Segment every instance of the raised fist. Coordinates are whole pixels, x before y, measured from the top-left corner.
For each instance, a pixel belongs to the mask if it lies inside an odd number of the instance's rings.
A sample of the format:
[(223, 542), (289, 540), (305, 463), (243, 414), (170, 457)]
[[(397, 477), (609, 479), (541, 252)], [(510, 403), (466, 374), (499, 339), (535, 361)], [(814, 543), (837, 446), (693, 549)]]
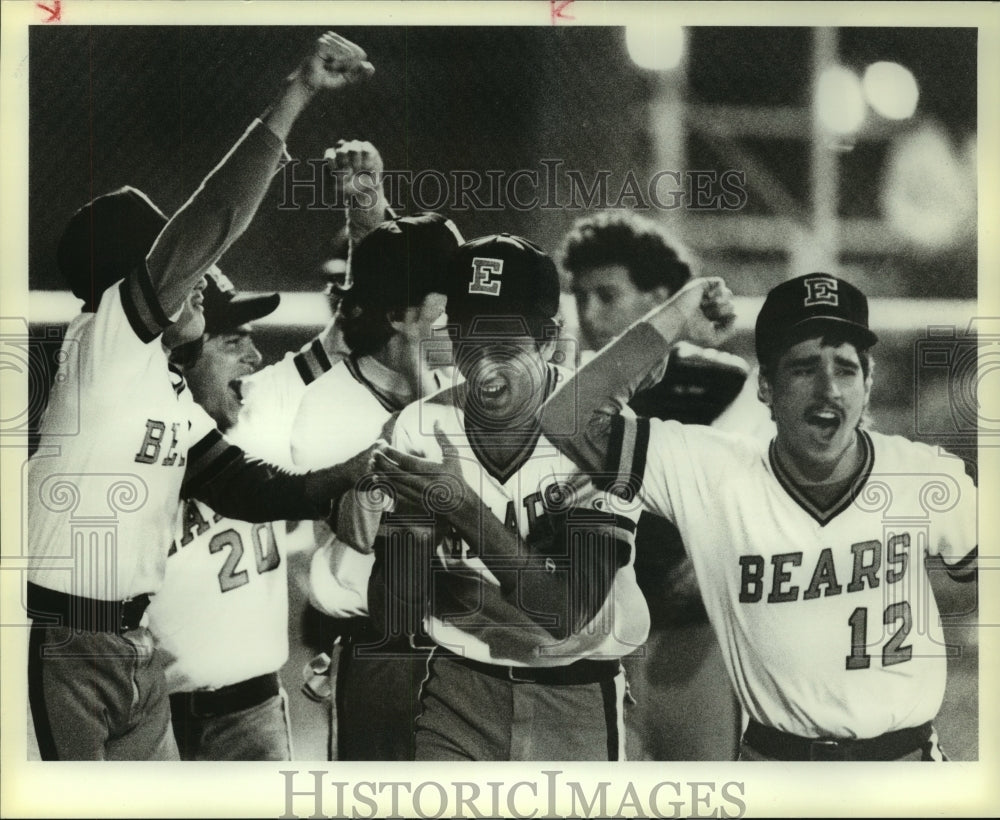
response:
[(707, 347), (716, 347), (726, 341), (731, 334), (735, 323), (735, 312), (732, 300), (732, 293), (720, 277), (693, 279), (670, 300), (669, 304), (679, 309), (686, 319), (684, 338), (693, 343)]
[(368, 78), (374, 73), (374, 68), (367, 58), (365, 51), (355, 44), (330, 30), (318, 39), (312, 52), (306, 56), (293, 74), (291, 79), (297, 79), (314, 91), (324, 89), (338, 89)]
[(327, 149), (324, 155), (329, 171), (342, 177), (343, 190), (346, 195), (371, 194), (377, 192), (381, 181), (381, 175), (384, 168), (382, 157), (372, 143), (359, 140), (338, 140), (335, 147)]

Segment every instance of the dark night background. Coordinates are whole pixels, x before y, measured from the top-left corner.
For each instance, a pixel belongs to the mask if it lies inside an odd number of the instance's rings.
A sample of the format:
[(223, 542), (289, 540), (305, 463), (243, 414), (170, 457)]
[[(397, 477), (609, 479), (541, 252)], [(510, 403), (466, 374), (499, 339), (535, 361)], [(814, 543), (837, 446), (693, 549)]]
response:
[[(641, 178), (654, 170), (648, 105), (655, 89), (654, 73), (635, 66), (627, 56), (624, 28), (347, 27), (341, 33), (365, 47), (377, 73), (365, 86), (316, 100), (295, 126), (288, 146), (293, 158), (317, 158), (339, 138), (369, 139), (381, 150), (387, 169), (540, 170), (540, 159), (555, 157), (588, 178), (598, 169), (610, 170), (612, 192), (630, 168)], [(32, 288), (61, 289), (52, 251), (64, 220), (89, 198), (127, 183), (142, 188), (168, 213), (179, 206), (268, 101), (320, 29), (311, 27), (33, 27), (30, 33), (30, 279)], [(811, 31), (807, 28), (689, 28), (688, 102), (709, 104), (807, 106)], [(976, 29), (841, 29), (839, 33), (840, 60), (859, 72), (872, 60), (898, 60), (912, 70), (921, 88), (919, 115), (939, 121), (958, 144), (976, 129)], [(322, 210), (278, 211), (282, 185), (276, 180), (252, 227), (223, 260), (223, 268), (245, 289), (313, 290), (318, 285), (311, 275), (341, 217)], [(975, 289), (974, 257), (965, 249), (937, 255), (949, 276), (935, 275), (935, 259), (906, 259), (906, 253), (859, 262), (889, 272), (871, 283), (875, 293), (971, 297)], [(553, 251), (580, 210), (451, 212), (466, 237), (502, 230), (528, 235)], [(887, 142), (865, 140), (841, 155), (840, 213), (847, 216), (878, 217), (878, 190)], [(691, 219), (687, 239), (708, 261), (774, 271), (730, 282), (736, 292), (750, 294), (787, 276), (780, 256), (720, 245)], [(746, 144), (804, 208), (809, 203), (808, 140), (746, 139)], [(689, 167), (730, 168), (694, 135), (687, 136)], [(752, 191), (744, 212), (767, 214), (769, 209)]]

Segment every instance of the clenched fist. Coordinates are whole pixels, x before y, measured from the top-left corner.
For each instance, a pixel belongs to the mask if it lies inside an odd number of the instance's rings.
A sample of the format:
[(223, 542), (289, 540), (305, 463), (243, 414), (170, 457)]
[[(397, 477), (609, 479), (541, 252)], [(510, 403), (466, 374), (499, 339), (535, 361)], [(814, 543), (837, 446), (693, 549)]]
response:
[(732, 301), (732, 293), (720, 277), (694, 279), (683, 288), (667, 303), (681, 312), (687, 322), (682, 337), (693, 343), (707, 347), (717, 347), (728, 339), (733, 329), (736, 317)]
[(374, 68), (367, 58), (365, 51), (356, 44), (329, 30), (318, 39), (312, 52), (305, 57), (290, 79), (299, 81), (313, 91), (324, 89), (334, 90), (353, 84), (368, 78), (374, 73)]
[(360, 140), (341, 140), (337, 141), (335, 147), (327, 149), (324, 155), (328, 168), (332, 173), (343, 176), (344, 191), (348, 194), (371, 193), (378, 189), (381, 179), (381, 175), (384, 168), (381, 155), (372, 143)]

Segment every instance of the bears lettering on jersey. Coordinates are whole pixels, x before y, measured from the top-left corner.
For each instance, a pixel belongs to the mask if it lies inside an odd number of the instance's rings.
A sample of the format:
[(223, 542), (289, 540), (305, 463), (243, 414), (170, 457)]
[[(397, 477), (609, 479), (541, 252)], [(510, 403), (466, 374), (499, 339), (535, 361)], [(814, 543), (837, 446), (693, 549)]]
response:
[[(851, 544), (851, 579), (845, 586), (837, 576), (833, 552), (828, 546), (820, 552), (810, 577), (794, 568), (802, 566), (803, 552), (778, 553), (770, 557), (771, 571), (767, 572), (765, 558), (760, 555), (740, 555), (741, 581), (739, 600), (742, 604), (773, 603), (815, 600), (819, 598), (878, 589), (883, 578), (886, 584), (897, 585), (905, 577), (910, 565), (911, 534), (903, 531), (888, 538), (884, 547), (885, 561), (883, 565), (883, 543), (876, 539)], [(910, 602), (889, 595), (877, 621), (889, 629), (877, 633), (874, 637), (890, 635), (882, 648), (881, 666), (887, 667), (908, 661), (913, 657), (913, 646), (904, 642), (914, 626)], [(869, 629), (869, 605), (858, 605), (846, 620), (845, 647), (845, 670), (870, 669), (872, 660), (868, 650), (872, 645)], [(802, 584), (807, 576), (811, 580), (802, 592)]]
[[(527, 515), (528, 533), (534, 533), (538, 528), (539, 524), (547, 515), (565, 515), (569, 509), (568, 503), (574, 496), (572, 486), (559, 481), (546, 485), (541, 491), (532, 493), (522, 499), (522, 503)], [(504, 519), (509, 521), (513, 515), (513, 501), (509, 501), (508, 506), (508, 512)]]
[(173, 555), (178, 549), (191, 543), (194, 538), (203, 535), (214, 524), (222, 520), (222, 516), (213, 512), (213, 519), (211, 523), (205, 519), (198, 504), (192, 498), (184, 501), (182, 513), (182, 530), (183, 534), (179, 543), (176, 539), (172, 542), (168, 555)]
[[(767, 603), (782, 603), (840, 595), (845, 589), (837, 577), (832, 550), (828, 547), (822, 550), (810, 574), (793, 570), (802, 565), (803, 555), (802, 551), (777, 554), (770, 556), (771, 572), (767, 571), (765, 557), (760, 555), (744, 555), (739, 557), (741, 576), (739, 603), (757, 603), (765, 599)], [(883, 544), (876, 539), (850, 545), (853, 558), (851, 580), (846, 586), (847, 593), (860, 592), (866, 588), (875, 589), (881, 584), (880, 573), (883, 568)], [(884, 578), (887, 583), (894, 584), (902, 580), (909, 566), (910, 533), (903, 532), (890, 537), (887, 542)], [(803, 591), (802, 582), (809, 580)]]
[[(147, 418), (145, 435), (134, 460), (139, 463), (150, 464), (156, 463), (158, 459), (165, 440), (166, 426), (162, 421)], [(180, 454), (177, 450), (179, 442), (178, 435), (179, 424), (175, 422), (170, 425), (171, 435), (165, 455), (160, 463), (164, 466), (185, 466), (186, 462), (185, 456)]]

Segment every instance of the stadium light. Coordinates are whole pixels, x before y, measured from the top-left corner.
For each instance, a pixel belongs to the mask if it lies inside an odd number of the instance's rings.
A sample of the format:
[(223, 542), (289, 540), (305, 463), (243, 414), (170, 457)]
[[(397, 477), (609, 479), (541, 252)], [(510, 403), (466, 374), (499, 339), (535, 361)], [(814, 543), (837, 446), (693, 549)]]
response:
[(819, 121), (828, 131), (840, 135), (849, 135), (854, 133), (862, 126), (866, 113), (866, 105), (861, 82), (854, 72), (843, 66), (835, 65), (825, 69), (818, 79), (815, 102)]
[(916, 109), (919, 96), (919, 89), (916, 80), (911, 72), (903, 66), (895, 62), (880, 61), (872, 64), (865, 70), (862, 83), (865, 96), (872, 108), (883, 117), (893, 120), (903, 120), (912, 116)]
[(635, 64), (644, 69), (656, 71), (667, 71), (675, 69), (680, 65), (685, 55), (686, 43), (685, 29), (681, 26), (671, 25), (658, 25), (651, 21), (641, 24), (631, 23), (626, 28), (626, 45), (630, 57)]

